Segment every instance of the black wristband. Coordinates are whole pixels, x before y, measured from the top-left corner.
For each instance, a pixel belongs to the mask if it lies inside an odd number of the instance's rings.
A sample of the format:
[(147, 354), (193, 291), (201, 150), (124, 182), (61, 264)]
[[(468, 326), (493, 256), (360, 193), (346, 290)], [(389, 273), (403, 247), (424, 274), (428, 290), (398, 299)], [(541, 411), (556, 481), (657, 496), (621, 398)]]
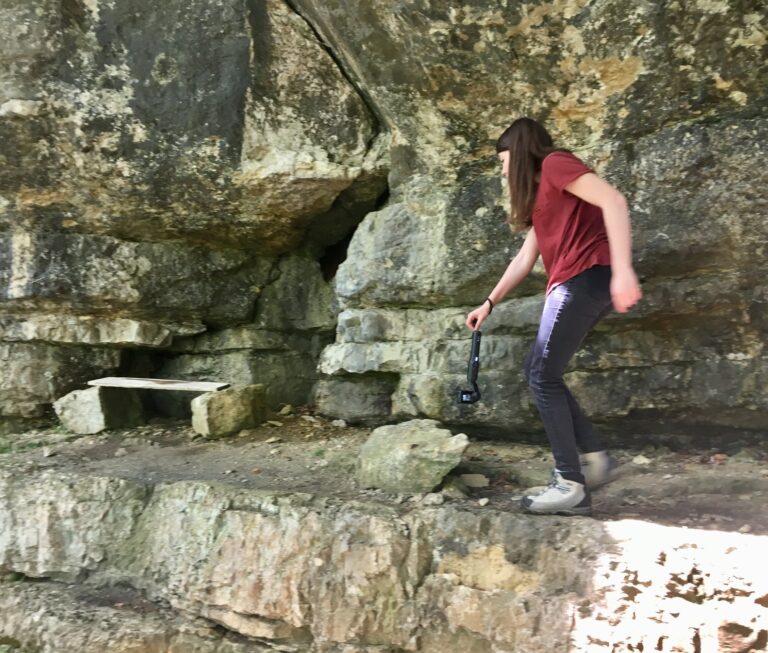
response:
[(487, 301), (490, 305), (489, 315), (492, 312), (494, 305), (489, 296), (485, 301)]

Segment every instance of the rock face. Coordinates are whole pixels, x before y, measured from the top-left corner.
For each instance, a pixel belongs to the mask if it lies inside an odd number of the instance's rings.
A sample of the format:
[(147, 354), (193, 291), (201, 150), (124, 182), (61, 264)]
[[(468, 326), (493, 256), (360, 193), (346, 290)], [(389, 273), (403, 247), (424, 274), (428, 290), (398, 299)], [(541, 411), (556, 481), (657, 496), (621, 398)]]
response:
[[(172, 2), (151, 8), (138, 1), (124, 4), (43, 1), (33, 5), (13, 0), (0, 7), (0, 17), (7, 30), (0, 55), (6, 63), (0, 76), (0, 253), (0, 416), (34, 417), (43, 414), (55, 399), (84, 385), (88, 376), (121, 373), (142, 365), (155, 375), (177, 373), (192, 378), (214, 377), (230, 363), (217, 354), (242, 355), (231, 382), (250, 382), (248, 367), (260, 367), (260, 379), (272, 383), (271, 401), (307, 401), (319, 349), (333, 336), (332, 291), (317, 261), (327, 247), (344, 238), (385, 189), (385, 136), (379, 137), (378, 121), (303, 19), (282, 2)], [(202, 332), (220, 344), (233, 329), (252, 329), (260, 342), (218, 347), (213, 358), (190, 338)], [(300, 282), (291, 292), (312, 300), (263, 308), (269, 288), (282, 278)], [(202, 363), (158, 352), (202, 350)]]
[(694, 433), (703, 426), (764, 428), (768, 414), (764, 385), (768, 379), (765, 209), (768, 199), (764, 160), (768, 140), (766, 11), (758, 2), (643, 4), (628, 13), (623, 3), (582, 0), (511, 3), (472, 0), (453, 6), (419, 2), (283, 0), (148, 3), (7, 0), (0, 10), (8, 35), (0, 47), (0, 137), (0, 339), (0, 416), (37, 417), (93, 374), (132, 374), (266, 384), (269, 403), (315, 401), (327, 415), (366, 423), (425, 417), (498, 430), (541, 430), (520, 370), (536, 327), (545, 278), (540, 264), (487, 323), (480, 383), (484, 401), (468, 410), (452, 402), (464, 371), (468, 335), (461, 318), (486, 296), (523, 240), (503, 224), (508, 203), (492, 142), (520, 114), (543, 119), (560, 144), (571, 148), (628, 196), (633, 222), (635, 265), (643, 281), (644, 300), (627, 314), (612, 314), (593, 335), (569, 371), (568, 382), (597, 422), (675, 425)]
[(523, 360), (535, 334), (544, 282), (540, 266), (486, 322), (480, 386), (485, 401), (464, 412), (451, 400), (465, 369), (463, 316), (488, 295), (521, 242), (522, 235), (510, 236), (501, 226), (507, 205), (492, 143), (514, 118), (527, 114), (544, 120), (559, 143), (572, 148), (627, 195), (631, 208), (635, 265), (643, 282), (644, 300), (626, 314), (613, 313), (586, 343), (566, 379), (595, 420), (650, 427), (675, 425), (693, 432), (704, 426), (763, 428), (768, 421), (765, 385), (768, 361), (764, 347), (768, 316), (766, 276), (768, 181), (764, 167), (768, 129), (766, 110), (768, 22), (764, 6), (703, 3), (641, 6), (629, 15), (618, 2), (499, 3), (475, 0), (451, 8), (418, 1), (393, 10), (390, 2), (295, 1), (336, 51), (397, 136), (391, 148), (390, 202), (367, 216), (356, 231), (335, 281), (341, 307), (336, 342), (321, 355), (320, 368), (327, 376), (318, 387), (317, 401), (328, 415), (350, 415), (343, 391), (352, 377), (371, 385), (370, 394), (356, 387), (356, 396), (375, 397), (384, 381), (394, 386), (388, 402), (378, 401), (383, 416), (432, 418), (505, 430), (541, 430), (522, 377)]
[[(116, 651), (157, 651), (162, 641), (167, 651), (281, 651), (301, 653), (378, 653), (389, 650), (428, 653), (463, 650), (474, 653), (614, 650), (717, 650), (718, 641), (765, 642), (768, 578), (755, 572), (755, 552), (765, 548), (765, 536), (670, 527), (632, 520), (601, 522), (592, 519), (540, 518), (533, 528), (532, 517), (486, 508), (481, 511), (450, 505), (410, 509), (362, 500), (346, 501), (303, 493), (250, 490), (220, 483), (193, 481), (146, 484), (121, 478), (50, 471), (23, 472), (6, 465), (0, 476), (0, 573), (15, 576), (0, 585), (0, 633), (46, 653), (91, 652), (112, 637)], [(135, 617), (143, 598), (165, 607), (142, 610), (141, 620)], [(212, 649), (223, 631), (230, 640)]]
[[(3, 633), (0, 646), (0, 653), (24, 653), (28, 651), (98, 653), (133, 653), (163, 650), (172, 653), (266, 653), (274, 649), (251, 642), (238, 641), (231, 636), (220, 637), (212, 627), (188, 620), (167, 609), (163, 609), (144, 600), (128, 587), (87, 588), (52, 582), (27, 583), (22, 580), (10, 580), (0, 583), (0, 627)], [(34, 647), (22, 643), (35, 641)]]
[[(492, 143), (513, 118), (527, 114), (543, 120), (561, 145), (571, 148), (629, 197), (635, 261), (645, 299), (627, 314), (613, 314), (592, 333), (566, 378), (596, 422), (685, 428), (764, 428), (768, 420), (768, 272), (766, 212), (768, 205), (768, 15), (756, 0), (627, 3), (616, 0), (389, 2), (382, 0), (120, 0), (3, 0), (0, 9), (0, 296), (0, 417), (15, 420), (50, 416), (52, 403), (96, 376), (125, 374), (264, 384), (267, 404), (316, 402), (323, 413), (354, 423), (420, 419), (514, 433), (541, 428), (520, 369), (539, 322), (545, 277), (540, 263), (484, 326), (479, 405), (458, 406), (454, 392), (463, 382), (470, 339), (463, 316), (485, 298), (524, 239), (503, 225), (509, 202)], [(482, 506), (392, 505), (178, 478), (166, 483), (3, 466), (0, 476), (0, 647), (67, 653), (110, 651), (344, 653), (483, 653), (585, 650), (700, 650), (765, 648), (768, 587), (753, 554), (766, 548), (765, 537), (670, 528), (632, 521), (539, 520)], [(133, 618), (143, 598), (162, 607)], [(181, 410), (168, 396), (163, 410)]]

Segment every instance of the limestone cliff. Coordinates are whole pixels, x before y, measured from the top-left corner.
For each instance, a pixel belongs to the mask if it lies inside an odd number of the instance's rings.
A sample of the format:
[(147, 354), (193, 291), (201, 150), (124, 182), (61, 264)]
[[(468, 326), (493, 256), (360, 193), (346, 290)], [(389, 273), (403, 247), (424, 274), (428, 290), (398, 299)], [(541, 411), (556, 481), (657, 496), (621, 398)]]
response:
[(509, 431), (539, 428), (519, 369), (538, 320), (544, 282), (541, 266), (494, 314), (484, 330), (482, 405), (460, 412), (452, 393), (463, 377), (468, 343), (462, 315), (485, 297), (522, 241), (503, 225), (507, 202), (492, 142), (521, 113), (544, 119), (561, 144), (573, 148), (630, 198), (637, 269), (643, 279), (644, 300), (628, 314), (614, 314), (592, 335), (567, 379), (597, 421), (666, 421), (694, 431), (702, 425), (760, 428), (768, 421), (766, 238), (767, 50), (765, 5), (757, 0), (624, 3), (580, 0), (516, 3), (475, 0), (459, 3), (310, 0), (107, 1), (99, 0), (1, 0), (0, 13), (5, 36), (0, 47), (0, 362), (0, 414), (9, 418), (43, 416), (53, 400), (97, 374), (117, 372), (269, 384), (271, 402), (315, 400), (326, 414), (379, 422), (416, 415)]

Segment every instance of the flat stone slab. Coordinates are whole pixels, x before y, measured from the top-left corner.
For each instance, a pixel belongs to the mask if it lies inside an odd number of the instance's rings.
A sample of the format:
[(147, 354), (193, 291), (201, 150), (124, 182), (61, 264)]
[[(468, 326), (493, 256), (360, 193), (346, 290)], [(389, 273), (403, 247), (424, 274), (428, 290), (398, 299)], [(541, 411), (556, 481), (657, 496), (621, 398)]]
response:
[(222, 390), (230, 387), (229, 383), (207, 382), (200, 382), (179, 380), (121, 377), (105, 377), (99, 379), (88, 381), (88, 385), (98, 386), (161, 390), (169, 390), (203, 392), (213, 392)]

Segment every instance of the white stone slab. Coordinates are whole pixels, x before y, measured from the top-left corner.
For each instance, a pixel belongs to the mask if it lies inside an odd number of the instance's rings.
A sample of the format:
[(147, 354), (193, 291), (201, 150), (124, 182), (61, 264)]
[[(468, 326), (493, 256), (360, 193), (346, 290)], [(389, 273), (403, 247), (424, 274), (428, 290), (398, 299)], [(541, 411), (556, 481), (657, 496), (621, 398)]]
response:
[(88, 381), (88, 385), (97, 386), (162, 390), (169, 390), (203, 392), (213, 392), (225, 389), (231, 386), (227, 383), (209, 382), (202, 382), (179, 380), (121, 377), (106, 377), (104, 378)]

